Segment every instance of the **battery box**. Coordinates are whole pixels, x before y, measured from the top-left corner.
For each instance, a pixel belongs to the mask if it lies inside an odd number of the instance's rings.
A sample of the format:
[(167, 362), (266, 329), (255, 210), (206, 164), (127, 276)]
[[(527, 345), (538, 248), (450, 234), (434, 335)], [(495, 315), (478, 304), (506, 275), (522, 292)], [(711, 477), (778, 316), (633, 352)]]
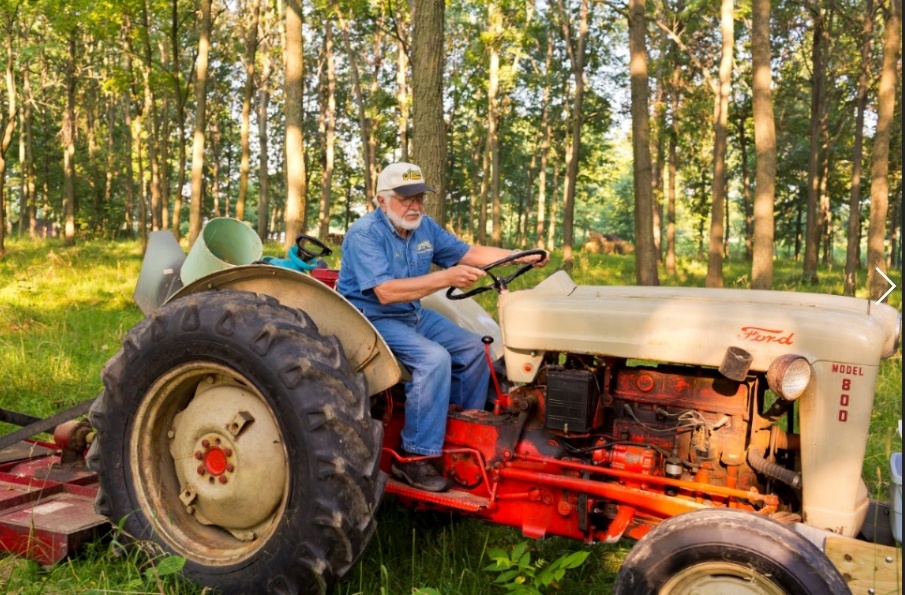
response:
[(569, 433), (585, 433), (592, 430), (600, 392), (599, 382), (592, 371), (566, 369), (559, 367), (548, 367), (547, 374), (546, 419), (545, 424), (547, 429)]

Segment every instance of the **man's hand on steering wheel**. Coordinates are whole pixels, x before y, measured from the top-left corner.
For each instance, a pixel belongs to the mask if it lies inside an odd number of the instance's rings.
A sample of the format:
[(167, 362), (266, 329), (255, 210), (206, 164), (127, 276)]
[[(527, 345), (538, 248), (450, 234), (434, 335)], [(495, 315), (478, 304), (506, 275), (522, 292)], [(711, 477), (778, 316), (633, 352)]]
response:
[(540, 268), (546, 265), (549, 261), (549, 252), (541, 249), (533, 249), (526, 251), (513, 251), (512, 256), (518, 257), (512, 262), (516, 264), (529, 264), (534, 268)]
[[(458, 294), (454, 293), (456, 287), (450, 287), (445, 294), (447, 298), (453, 300), (459, 300), (474, 296), (494, 288), (499, 292), (506, 291), (510, 282), (533, 268), (544, 266), (549, 260), (549, 254), (546, 250), (534, 249), (521, 252), (514, 251), (507, 256), (480, 268), (485, 274), (492, 279), (492, 283), (475, 288), (469, 291)], [(500, 278), (490, 271), (496, 268), (511, 264), (522, 264), (520, 268), (510, 275)]]

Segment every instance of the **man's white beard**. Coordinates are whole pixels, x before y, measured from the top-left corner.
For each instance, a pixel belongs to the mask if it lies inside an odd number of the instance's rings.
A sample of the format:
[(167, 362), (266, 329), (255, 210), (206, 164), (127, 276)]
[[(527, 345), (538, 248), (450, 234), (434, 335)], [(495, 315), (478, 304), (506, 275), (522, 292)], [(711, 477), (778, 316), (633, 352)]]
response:
[[(410, 221), (399, 215), (388, 206), (385, 213), (395, 227), (408, 231), (412, 231), (418, 228), (422, 220), (423, 216), (423, 212), (418, 212), (418, 220)], [(409, 210), (405, 213), (407, 214), (414, 211)]]

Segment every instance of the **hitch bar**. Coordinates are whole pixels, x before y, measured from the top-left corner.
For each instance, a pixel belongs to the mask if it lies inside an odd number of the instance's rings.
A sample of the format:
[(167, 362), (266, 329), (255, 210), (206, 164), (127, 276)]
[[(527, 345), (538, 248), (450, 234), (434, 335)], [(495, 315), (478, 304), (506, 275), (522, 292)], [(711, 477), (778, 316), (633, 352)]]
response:
[(26, 421), (27, 425), (9, 434), (0, 437), (0, 451), (37, 434), (50, 431), (62, 423), (87, 413), (95, 399), (91, 398), (81, 402), (74, 406), (59, 412), (47, 418), (41, 419), (3, 409), (0, 409), (0, 419), (13, 423), (20, 421)]

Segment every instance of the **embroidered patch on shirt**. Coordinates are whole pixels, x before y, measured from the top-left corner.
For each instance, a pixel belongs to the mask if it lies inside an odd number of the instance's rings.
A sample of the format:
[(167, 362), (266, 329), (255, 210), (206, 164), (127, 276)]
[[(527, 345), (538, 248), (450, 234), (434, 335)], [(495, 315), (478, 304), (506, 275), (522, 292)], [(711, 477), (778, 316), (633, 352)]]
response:
[(433, 247), (432, 243), (428, 240), (424, 240), (417, 245), (416, 249), (417, 253), (424, 253), (433, 251)]

